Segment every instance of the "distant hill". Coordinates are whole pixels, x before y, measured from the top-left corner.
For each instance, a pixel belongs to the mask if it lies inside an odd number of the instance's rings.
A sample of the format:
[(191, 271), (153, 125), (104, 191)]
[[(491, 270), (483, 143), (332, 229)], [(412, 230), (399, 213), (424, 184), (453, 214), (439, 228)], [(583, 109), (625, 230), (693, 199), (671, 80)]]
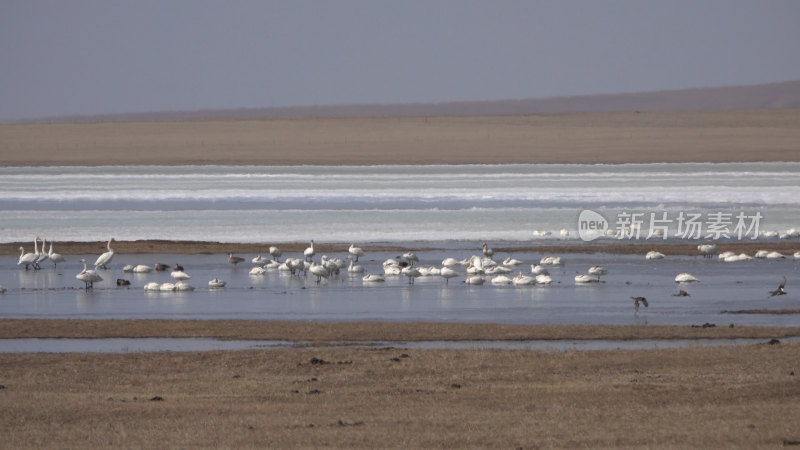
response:
[(69, 116), (40, 119), (24, 122), (83, 122), (215, 119), (225, 118), (234, 119), (263, 118), (267, 117), (362, 116), (511, 115), (585, 113), (624, 111), (738, 110), (800, 108), (800, 80), (786, 82), (744, 86), (660, 91), (650, 92), (511, 100), (433, 103), (341, 105), (228, 109), (209, 110), (148, 112), (84, 116)]

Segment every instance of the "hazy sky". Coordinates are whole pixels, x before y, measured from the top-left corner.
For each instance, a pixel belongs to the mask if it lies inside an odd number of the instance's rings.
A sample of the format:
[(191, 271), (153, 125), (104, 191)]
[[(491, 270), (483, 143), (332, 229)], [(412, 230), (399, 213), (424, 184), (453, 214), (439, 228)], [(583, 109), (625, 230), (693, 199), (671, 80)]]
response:
[(80, 0), (0, 0), (0, 120), (72, 114), (331, 104), (431, 102), (528, 98), (752, 84), (800, 79), (800, 1), (792, 0), (584, 0), (505, 1), (501, 0), (322, 0), (318, 1)]

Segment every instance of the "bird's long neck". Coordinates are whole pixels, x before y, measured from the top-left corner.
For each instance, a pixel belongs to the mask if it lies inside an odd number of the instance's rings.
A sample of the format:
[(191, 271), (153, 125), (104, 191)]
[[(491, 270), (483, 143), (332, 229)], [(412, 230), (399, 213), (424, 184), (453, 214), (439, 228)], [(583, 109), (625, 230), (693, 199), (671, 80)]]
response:
[(111, 247), (110, 246), (112, 239), (109, 239), (108, 243), (107, 244), (107, 248), (109, 251), (113, 251)]

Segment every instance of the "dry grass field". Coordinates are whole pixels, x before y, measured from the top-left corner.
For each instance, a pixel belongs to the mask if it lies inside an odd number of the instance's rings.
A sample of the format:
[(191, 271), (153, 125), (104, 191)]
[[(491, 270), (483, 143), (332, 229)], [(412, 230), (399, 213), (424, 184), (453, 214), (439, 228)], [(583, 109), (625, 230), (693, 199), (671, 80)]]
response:
[[(317, 343), (296, 348), (215, 352), (166, 352), (119, 354), (0, 354), (0, 447), (9, 448), (494, 448), (772, 448), (799, 443), (800, 389), (800, 344), (768, 340), (800, 334), (797, 328), (518, 326), (482, 324), (332, 323), (221, 321), (127, 321), (0, 320), (1, 337), (214, 336), (225, 338), (307, 340)], [(330, 339), (356, 341), (387, 339), (632, 339), (715, 338), (752, 337), (765, 339), (761, 344), (736, 347), (699, 347), (673, 350), (543, 351), (509, 350), (421, 350), (345, 347), (324, 342)]]
[(239, 120), (208, 120), (0, 125), (0, 160), (7, 166), (32, 165), (224, 164), (243, 165), (349, 164), (362, 165), (387, 164), (592, 163), (773, 161), (800, 161), (800, 110), (796, 109), (738, 111), (636, 112), (507, 116), (357, 117), (277, 118)]
[(185, 353), (89, 354), (0, 354), (0, 448), (16, 448), (474, 448), (774, 448), (798, 443), (800, 436), (797, 420), (800, 415), (800, 344), (761, 344), (751, 346), (637, 351), (577, 351), (429, 350), (326, 348)]

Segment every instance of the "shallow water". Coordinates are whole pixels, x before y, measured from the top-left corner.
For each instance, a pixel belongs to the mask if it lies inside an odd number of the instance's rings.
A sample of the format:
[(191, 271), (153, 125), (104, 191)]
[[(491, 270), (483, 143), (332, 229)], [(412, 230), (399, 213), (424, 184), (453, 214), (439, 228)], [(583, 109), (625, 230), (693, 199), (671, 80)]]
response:
[[(675, 256), (659, 261), (645, 261), (643, 255), (563, 254), (564, 266), (551, 268), (552, 286), (467, 286), (462, 276), (447, 283), (440, 277), (419, 278), (412, 287), (404, 277), (389, 277), (385, 283), (369, 285), (343, 272), (339, 277), (317, 284), (312, 276), (293, 276), (273, 270), (262, 276), (249, 276), (249, 261), (236, 268), (227, 262), (227, 255), (117, 254), (109, 270), (99, 270), (105, 280), (86, 292), (75, 276), (82, 268), (76, 255), (54, 269), (49, 261), (42, 270), (28, 272), (16, 265), (17, 257), (0, 256), (0, 281), (9, 291), (0, 295), (0, 318), (161, 319), (222, 319), (364, 321), (368, 320), (535, 324), (659, 324), (684, 325), (704, 323), (779, 326), (800, 326), (800, 315), (727, 314), (722, 311), (750, 309), (800, 309), (800, 290), (792, 289), (793, 281), (787, 284), (788, 296), (769, 297), (768, 291), (775, 289), (784, 275), (793, 280), (800, 269), (800, 260), (758, 260), (730, 263), (688, 256)], [(183, 264), (197, 290), (190, 292), (144, 292), (144, 283), (172, 281), (168, 271), (145, 274), (122, 273), (125, 264), (153, 264), (157, 262)], [(450, 249), (418, 252), (421, 266), (440, 265), (445, 257), (465, 258), (480, 252), (476, 249)], [(576, 286), (573, 277), (600, 263), (609, 270), (600, 285)], [(361, 258), (370, 273), (381, 273), (381, 262), (398, 254), (380, 252)], [(538, 262), (542, 253), (520, 253), (511, 255), (526, 262), (515, 270), (530, 273), (530, 262)], [(702, 281), (688, 285), (677, 285), (673, 279), (679, 272), (690, 272)], [(635, 313), (631, 296), (645, 296), (651, 305)], [(226, 288), (213, 290), (206, 285), (212, 277), (227, 281)], [(116, 287), (116, 278), (130, 279), (132, 287)], [(673, 297), (679, 288), (689, 291), (691, 297)], [(497, 254), (495, 260), (501, 261), (509, 255)], [(330, 254), (344, 259), (346, 254)], [(84, 255), (92, 261), (97, 255)]]
[[(302, 342), (266, 340), (223, 340), (208, 338), (115, 338), (93, 339), (35, 339), (0, 339), (0, 353), (74, 353), (78, 352), (103, 353), (166, 352), (265, 349), (288, 348), (306, 345)], [(515, 350), (552, 350), (556, 351), (579, 350), (599, 350), (618, 349), (629, 350), (682, 348), (714, 346), (750, 345), (768, 342), (766, 339), (683, 339), (661, 340), (646, 339), (629, 341), (615, 340), (533, 340), (511, 341), (419, 341), (407, 342), (385, 341), (351, 342), (329, 342), (328, 345), (358, 348), (379, 347), (410, 349), (492, 349)], [(782, 342), (800, 342), (800, 338), (782, 338)]]

